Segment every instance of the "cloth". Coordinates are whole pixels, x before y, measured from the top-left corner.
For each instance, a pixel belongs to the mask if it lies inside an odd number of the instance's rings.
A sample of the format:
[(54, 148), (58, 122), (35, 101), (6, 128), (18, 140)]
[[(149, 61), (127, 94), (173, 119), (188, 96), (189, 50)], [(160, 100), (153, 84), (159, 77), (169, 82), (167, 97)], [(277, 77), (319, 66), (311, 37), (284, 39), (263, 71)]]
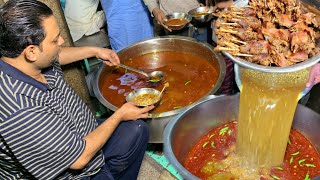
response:
[(169, 14), (174, 12), (178, 12), (187, 13), (191, 10), (195, 8), (200, 7), (200, 3), (196, 0), (159, 0), (159, 5), (157, 1), (158, 0), (144, 0), (144, 2), (148, 8), (151, 14), (152, 14), (152, 10), (155, 8), (160, 8), (165, 14)]
[(148, 38), (152, 38), (154, 36), (153, 31), (153, 26), (152, 19), (150, 15), (146, 6), (144, 5), (142, 0), (101, 0), (101, 4), (106, 16), (107, 21), (108, 33), (109, 38), (112, 49), (117, 52), (137, 42)]
[[(149, 138), (149, 127), (145, 122), (141, 120), (134, 121), (122, 122), (117, 128), (103, 148), (102, 148), (104, 156), (106, 160), (106, 164), (104, 165), (99, 173), (91, 177), (84, 178), (81, 180), (103, 180), (120, 179), (127, 180), (136, 179), (147, 147), (147, 143)], [(128, 132), (131, 134), (128, 137)]]
[(35, 179), (75, 179), (90, 175), (96, 174), (105, 163), (103, 155), (101, 151), (87, 164), (83, 170), (75, 171), (69, 169), (70, 165), (74, 163), (84, 150), (85, 144), (84, 137), (98, 126), (94, 116), (80, 98), (64, 80), (62, 71), (57, 61), (53, 66), (44, 70), (43, 73), (49, 84), (44, 84), (37, 81), (0, 59), (0, 158), (0, 179), (24, 179), (22, 178)]
[(70, 30), (71, 35), (74, 42), (78, 40), (83, 36), (86, 35), (88, 36), (100, 31), (100, 27), (101, 29), (105, 24), (106, 19), (104, 14), (103, 11), (97, 11), (98, 3), (99, 5), (99, 0), (66, 0), (65, 4), (65, 8), (64, 12), (68, 26)]
[[(218, 91), (219, 94), (230, 95), (232, 95), (238, 92), (239, 90), (237, 87), (235, 79), (234, 64), (234, 63), (231, 59), (226, 56), (222, 54), (222, 56), (226, 64), (226, 74), (221, 86), (220, 87)], [(217, 45), (217, 43), (213, 41), (212, 44), (215, 48)]]

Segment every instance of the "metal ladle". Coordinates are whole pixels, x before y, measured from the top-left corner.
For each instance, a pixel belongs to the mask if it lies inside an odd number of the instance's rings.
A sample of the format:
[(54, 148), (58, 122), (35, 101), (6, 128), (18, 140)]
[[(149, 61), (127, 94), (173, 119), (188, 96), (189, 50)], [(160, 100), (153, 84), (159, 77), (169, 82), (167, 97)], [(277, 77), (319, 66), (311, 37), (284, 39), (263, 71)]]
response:
[[(161, 71), (154, 71), (150, 73), (149, 74), (143, 71), (127, 66), (123, 64), (119, 64), (118, 66), (124, 68), (138, 73), (143, 75), (148, 78), (148, 81), (151, 82), (158, 82), (162, 80), (164, 76), (164, 73)], [(107, 60), (100, 59), (98, 60), (105, 61)]]

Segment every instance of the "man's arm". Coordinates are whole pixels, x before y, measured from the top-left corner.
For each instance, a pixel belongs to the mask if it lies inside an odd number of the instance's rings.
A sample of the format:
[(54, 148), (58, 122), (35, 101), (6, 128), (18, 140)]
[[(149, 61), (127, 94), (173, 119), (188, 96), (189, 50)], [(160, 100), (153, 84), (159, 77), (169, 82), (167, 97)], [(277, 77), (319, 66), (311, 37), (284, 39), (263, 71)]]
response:
[(167, 19), (164, 12), (161, 10), (157, 2), (157, 0), (144, 0), (145, 5), (147, 6), (152, 16), (153, 15), (157, 21), (157, 23), (165, 28), (171, 32), (172, 31), (169, 27), (164, 24), (164, 21), (168, 20)]
[(64, 65), (88, 58), (93, 57), (99, 58), (104, 60), (108, 60), (109, 61), (105, 61), (107, 65), (118, 65), (120, 61), (116, 53), (110, 49), (97, 47), (89, 46), (85, 46), (81, 47), (65, 47), (61, 48), (61, 52), (59, 54), (59, 61), (61, 65)]
[(157, 2), (157, 0), (143, 0), (145, 4), (148, 8), (151, 14), (152, 14), (154, 9), (157, 8), (159, 8), (159, 6)]
[(90, 133), (84, 138), (86, 142), (86, 146), (80, 157), (69, 167), (72, 169), (81, 169), (85, 167), (85, 166), (103, 146), (107, 141), (110, 137), (121, 121), (135, 120), (141, 118), (147, 118), (148, 116), (148, 111), (149, 111), (155, 107), (151, 106), (143, 108), (139, 108), (136, 106), (131, 102), (125, 104), (120, 108), (111, 116), (93, 131)]
[(311, 88), (314, 85), (319, 83), (320, 81), (320, 63), (318, 63), (312, 67), (309, 74), (309, 79), (306, 85), (307, 88)]

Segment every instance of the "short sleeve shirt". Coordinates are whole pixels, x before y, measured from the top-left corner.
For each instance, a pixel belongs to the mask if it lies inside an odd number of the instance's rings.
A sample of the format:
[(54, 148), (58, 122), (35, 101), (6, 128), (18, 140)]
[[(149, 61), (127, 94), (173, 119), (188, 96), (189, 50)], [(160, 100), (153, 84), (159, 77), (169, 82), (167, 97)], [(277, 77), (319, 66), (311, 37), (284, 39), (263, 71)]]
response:
[(97, 127), (96, 119), (80, 98), (64, 80), (61, 68), (57, 61), (50, 67), (42, 71), (47, 80), (48, 84), (44, 84), (37, 81), (0, 59), (0, 179), (79, 179), (82, 177), (97, 173), (104, 164), (104, 158), (101, 151), (87, 164), (83, 170), (74, 171), (68, 168), (74, 163), (84, 150), (86, 144), (84, 138), (89, 133)]

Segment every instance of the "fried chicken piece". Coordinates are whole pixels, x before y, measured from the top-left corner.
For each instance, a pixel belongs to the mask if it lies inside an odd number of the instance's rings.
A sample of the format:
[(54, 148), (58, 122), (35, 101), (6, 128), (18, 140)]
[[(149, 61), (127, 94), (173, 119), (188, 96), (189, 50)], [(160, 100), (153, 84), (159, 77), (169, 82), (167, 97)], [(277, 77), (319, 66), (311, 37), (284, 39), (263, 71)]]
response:
[(254, 41), (248, 42), (248, 44), (240, 46), (239, 49), (241, 53), (249, 54), (253, 55), (257, 55), (262, 53), (264, 54), (268, 54), (271, 47), (268, 41), (260, 40), (258, 41)]
[(308, 59), (308, 54), (304, 51), (299, 51), (295, 53), (293, 53), (289, 56), (288, 57), (287, 59), (292, 62), (296, 62), (295, 63), (304, 61), (304, 60)]
[(238, 37), (242, 40), (244, 41), (257, 40), (259, 39), (258, 33), (253, 31), (253, 30), (249, 28), (250, 29), (237, 28), (239, 29), (228, 29), (220, 28), (216, 30), (217, 35), (218, 33), (218, 38), (221, 34), (226, 33), (230, 33)]
[(251, 62), (259, 64), (266, 66), (268, 66), (272, 64), (273, 63), (273, 59), (272, 58), (269, 54), (265, 53), (259, 53), (261, 54), (254, 55), (251, 57), (246, 57), (246, 59), (250, 62)]
[(289, 28), (294, 24), (294, 22), (291, 18), (290, 15), (285, 14), (281, 14), (276, 21), (278, 22), (280, 26), (283, 26)]
[[(278, 47), (278, 50), (285, 48), (289, 46), (289, 39), (290, 33), (288, 29), (284, 29), (268, 28), (270, 29), (263, 28), (261, 31), (261, 32), (266, 40), (268, 40), (273, 46)], [(281, 52), (283, 51), (278, 51)]]
[(308, 27), (304, 22), (300, 21), (298, 22), (297, 22), (289, 29), (291, 33), (292, 32), (297, 32), (306, 31), (311, 38), (313, 42), (315, 42), (315, 38), (316, 34), (314, 30), (313, 29), (313, 28)]
[(241, 12), (243, 16), (256, 16), (256, 11), (254, 9), (250, 8), (246, 8)]
[(274, 58), (274, 63), (278, 66), (282, 67), (289, 66), (295, 64), (294, 62), (290, 61), (288, 61), (286, 57), (285, 58), (284, 54), (276, 52), (275, 51), (272, 55), (273, 60)]
[(310, 37), (307, 32), (308, 31), (299, 31), (290, 34), (291, 38), (291, 51), (294, 53), (298, 51), (298, 50), (302, 50), (309, 54), (315, 48), (315, 44)]
[(246, 17), (241, 19), (235, 19), (233, 20), (241, 26), (241, 27), (246, 28), (251, 28), (255, 30), (261, 28), (261, 22), (258, 18), (251, 16)]
[(319, 28), (320, 26), (320, 17), (317, 17), (315, 14), (311, 13), (305, 13), (307, 14), (303, 14), (302, 13), (301, 18), (303, 21), (304, 22), (309, 25), (313, 25), (314, 27)]
[(264, 21), (262, 24), (262, 28), (265, 29), (272, 29), (276, 28), (275, 24), (269, 21)]
[(239, 29), (236, 35), (238, 37), (242, 40), (247, 41), (253, 40), (257, 40), (259, 39), (258, 37), (258, 33), (253, 31), (250, 29)]
[(279, 39), (285, 41), (289, 41), (289, 39), (290, 33), (288, 29), (284, 29), (270, 28), (269, 29), (263, 28), (262, 31), (261, 31), (265, 38), (267, 40), (271, 38), (275, 39)]

